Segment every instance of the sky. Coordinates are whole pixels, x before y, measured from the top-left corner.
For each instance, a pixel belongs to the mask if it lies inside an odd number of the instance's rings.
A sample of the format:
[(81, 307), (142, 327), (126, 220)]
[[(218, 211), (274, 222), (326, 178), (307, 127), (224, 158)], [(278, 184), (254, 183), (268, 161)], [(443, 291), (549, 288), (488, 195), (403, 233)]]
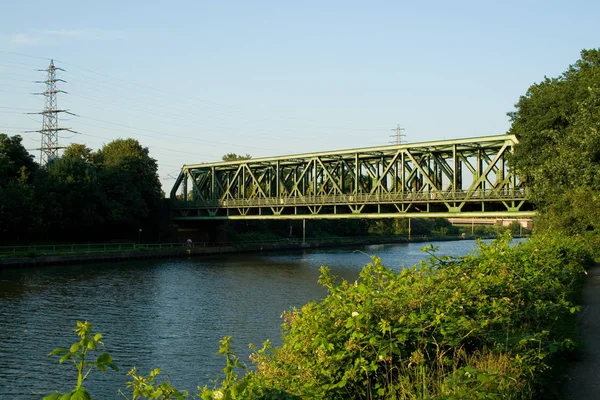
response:
[(42, 115), (28, 114), (43, 111), (45, 98), (31, 94), (43, 91), (44, 70), (52, 58), (65, 82), (59, 85), (58, 106), (77, 115), (61, 115), (60, 124), (78, 133), (61, 133), (58, 144), (82, 143), (94, 150), (118, 138), (136, 138), (150, 153), (157, 161), (163, 190), (168, 195), (182, 165), (219, 161), (225, 153), (251, 154), (254, 158), (392, 144), (393, 128), (402, 127), (408, 143), (503, 134), (511, 127), (507, 114), (529, 86), (547, 77), (557, 77), (579, 58), (580, 50), (600, 47), (600, 1), (491, 1), (278, 1), (148, 1), (129, 0), (79, 1), (0, 0), (0, 133), (23, 136), (23, 144), (39, 161), (40, 133), (27, 133), (42, 128)]

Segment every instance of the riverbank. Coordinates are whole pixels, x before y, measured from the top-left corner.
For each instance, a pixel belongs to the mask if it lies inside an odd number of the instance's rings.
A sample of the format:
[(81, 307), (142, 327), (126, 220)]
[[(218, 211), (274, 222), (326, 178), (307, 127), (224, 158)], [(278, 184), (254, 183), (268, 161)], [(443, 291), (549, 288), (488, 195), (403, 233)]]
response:
[(106, 244), (86, 245), (71, 245), (15, 247), (7, 248), (0, 258), (0, 268), (75, 263), (112, 262), (141, 259), (175, 258), (237, 253), (250, 253), (270, 251), (300, 250), (305, 249), (360, 246), (378, 244), (393, 244), (414, 242), (441, 241), (474, 240), (474, 237), (465, 237), (443, 236), (439, 237), (421, 236), (410, 237), (372, 237), (352, 238), (312, 239), (305, 242), (290, 240), (286, 240), (266, 242), (245, 242), (233, 243), (228, 245), (219, 243), (200, 243), (195, 245), (190, 249), (178, 243), (154, 244)]

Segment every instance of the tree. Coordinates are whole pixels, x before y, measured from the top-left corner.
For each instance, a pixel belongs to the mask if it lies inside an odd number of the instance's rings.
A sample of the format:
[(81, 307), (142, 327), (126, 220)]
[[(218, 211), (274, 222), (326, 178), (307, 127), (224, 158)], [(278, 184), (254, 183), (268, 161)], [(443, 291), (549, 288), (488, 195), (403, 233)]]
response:
[(600, 49), (581, 51), (581, 59), (571, 66), (558, 78), (545, 78), (542, 82), (532, 85), (515, 106), (516, 110), (508, 113), (512, 123), (509, 133), (515, 134), (519, 141), (510, 162), (530, 189), (532, 200), (537, 206), (543, 217), (536, 227), (544, 229), (553, 229), (575, 232), (600, 229)]
[(133, 139), (118, 139), (106, 145), (93, 156), (98, 172), (99, 183), (106, 196), (105, 218), (111, 230), (129, 236), (137, 235), (138, 229), (156, 229), (158, 224), (162, 193), (156, 160), (150, 157), (148, 148), (142, 147), (138, 141)]
[(104, 221), (103, 212), (106, 200), (98, 181), (97, 167), (92, 163), (92, 151), (83, 145), (73, 144), (66, 149), (63, 156), (52, 160), (45, 166), (44, 173), (40, 174), (36, 184), (38, 191), (38, 198), (44, 198), (42, 204), (44, 221), (46, 230), (52, 232), (55, 238), (85, 240), (102, 237), (104, 232)]
[(252, 156), (248, 154), (244, 155), (244, 156), (233, 153), (228, 153), (222, 156), (222, 161), (237, 161), (248, 160), (252, 158)]
[(29, 154), (22, 144), (22, 138), (18, 135), (11, 137), (0, 133), (0, 188), (9, 182), (25, 178), (24, 179), (29, 182), (33, 174), (37, 169), (37, 164), (33, 161), (33, 156)]
[(15, 240), (30, 232), (35, 225), (36, 215), (36, 205), (33, 188), (31, 184), (34, 175), (38, 167), (33, 158), (21, 143), (23, 139), (19, 136), (10, 137), (4, 134), (0, 134), (0, 239), (8, 239)]
[(83, 144), (78, 144), (74, 143), (65, 149), (63, 156), (66, 158), (75, 159), (82, 159), (86, 161), (91, 161), (93, 155), (92, 150), (87, 147)]

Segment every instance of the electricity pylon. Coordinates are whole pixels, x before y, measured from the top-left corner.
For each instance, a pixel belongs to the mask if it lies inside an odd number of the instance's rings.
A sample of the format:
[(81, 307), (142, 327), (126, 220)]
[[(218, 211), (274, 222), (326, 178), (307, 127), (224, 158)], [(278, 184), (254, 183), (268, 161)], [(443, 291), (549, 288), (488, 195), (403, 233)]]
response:
[(34, 94), (39, 95), (43, 95), (46, 99), (45, 109), (41, 112), (34, 114), (41, 114), (43, 117), (43, 122), (42, 129), (37, 131), (32, 131), (41, 133), (40, 161), (40, 165), (44, 165), (54, 158), (58, 157), (58, 150), (66, 147), (60, 147), (58, 143), (59, 135), (59, 131), (67, 131), (77, 133), (69, 128), (61, 128), (58, 124), (58, 113), (66, 113), (72, 115), (76, 115), (64, 109), (58, 109), (57, 102), (57, 93), (68, 93), (57, 88), (56, 82), (67, 82), (56, 77), (56, 71), (64, 71), (64, 69), (55, 67), (52, 59), (48, 68), (44, 70), (38, 70), (47, 72), (47, 77), (45, 81), (36, 81), (36, 83), (46, 83), (46, 91)]

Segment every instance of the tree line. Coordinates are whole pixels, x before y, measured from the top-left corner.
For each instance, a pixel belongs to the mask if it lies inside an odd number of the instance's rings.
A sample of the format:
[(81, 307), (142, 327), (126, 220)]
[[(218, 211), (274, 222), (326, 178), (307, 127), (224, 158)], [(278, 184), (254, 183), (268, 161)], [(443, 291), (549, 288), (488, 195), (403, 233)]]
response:
[(81, 144), (73, 144), (66, 148), (63, 155), (50, 160), (46, 165), (40, 166), (23, 146), (21, 137), (0, 134), (0, 243), (26, 243), (34, 241), (88, 241), (138, 238), (141, 230), (147, 235), (158, 230), (160, 221), (161, 200), (164, 196), (160, 185), (156, 160), (150, 157), (148, 149), (133, 139), (116, 139), (95, 152)]
[(511, 160), (511, 166), (516, 169), (530, 190), (531, 200), (535, 203), (540, 215), (536, 227), (541, 230), (559, 231), (571, 234), (586, 232), (597, 232), (600, 228), (600, 49), (582, 50), (581, 57), (562, 74), (555, 78), (545, 77), (541, 82), (531, 85), (515, 106), (515, 110), (508, 113), (512, 123), (509, 133), (515, 134), (519, 140)]

